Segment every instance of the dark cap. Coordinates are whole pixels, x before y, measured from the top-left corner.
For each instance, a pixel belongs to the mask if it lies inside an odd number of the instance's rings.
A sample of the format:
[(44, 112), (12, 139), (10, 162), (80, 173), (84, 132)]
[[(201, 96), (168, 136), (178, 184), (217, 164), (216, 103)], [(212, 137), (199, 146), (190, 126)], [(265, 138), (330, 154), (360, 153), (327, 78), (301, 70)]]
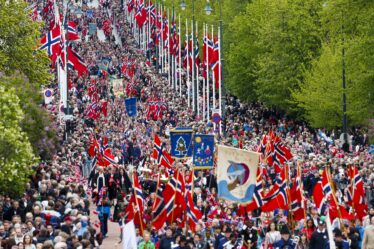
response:
[(282, 226), (282, 227), (280, 231), (281, 234), (290, 234), (288, 227), (286, 225)]

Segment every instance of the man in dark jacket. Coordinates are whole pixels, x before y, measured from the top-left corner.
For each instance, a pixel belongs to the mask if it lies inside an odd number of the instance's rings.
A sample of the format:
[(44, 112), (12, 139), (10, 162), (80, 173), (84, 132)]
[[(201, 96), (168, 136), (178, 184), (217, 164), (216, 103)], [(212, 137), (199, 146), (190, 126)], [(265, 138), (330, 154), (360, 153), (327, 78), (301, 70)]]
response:
[(171, 245), (173, 241), (172, 232), (171, 228), (169, 226), (166, 231), (166, 235), (162, 238), (159, 245), (159, 249), (171, 249)]
[(325, 247), (329, 240), (328, 238), (328, 234), (325, 227), (325, 222), (321, 220), (319, 220), (318, 225), (318, 229), (314, 232), (313, 233), (310, 240), (310, 249), (318, 249), (325, 248)]

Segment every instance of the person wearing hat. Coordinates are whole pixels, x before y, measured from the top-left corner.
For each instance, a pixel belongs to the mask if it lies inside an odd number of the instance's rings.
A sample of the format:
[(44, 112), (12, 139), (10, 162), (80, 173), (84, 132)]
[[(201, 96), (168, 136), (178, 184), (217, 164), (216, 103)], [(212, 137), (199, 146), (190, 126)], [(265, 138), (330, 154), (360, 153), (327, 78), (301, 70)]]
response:
[(326, 231), (325, 227), (325, 223), (321, 218), (318, 222), (318, 227), (316, 231), (314, 232), (313, 233), (310, 240), (310, 249), (318, 249), (325, 248), (325, 247), (329, 240), (327, 231)]
[(276, 249), (286, 249), (284, 248), (291, 249), (295, 249), (297, 244), (296, 244), (294, 240), (290, 238), (290, 233), (288, 228), (287, 225), (284, 225), (281, 229), (280, 233), (281, 235), (281, 239), (273, 244), (273, 248)]
[(241, 233), (244, 236), (244, 240), (245, 242), (249, 240), (252, 241), (252, 244), (256, 245), (257, 243), (258, 238), (257, 231), (253, 226), (254, 226), (254, 220), (252, 219), (250, 219), (246, 221), (246, 223), (243, 227), (243, 229)]

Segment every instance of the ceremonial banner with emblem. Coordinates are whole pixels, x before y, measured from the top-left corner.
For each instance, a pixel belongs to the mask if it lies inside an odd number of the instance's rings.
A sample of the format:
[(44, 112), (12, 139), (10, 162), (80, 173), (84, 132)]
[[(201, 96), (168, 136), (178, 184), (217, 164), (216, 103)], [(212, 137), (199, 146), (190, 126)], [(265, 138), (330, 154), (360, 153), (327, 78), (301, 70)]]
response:
[(194, 136), (193, 163), (194, 167), (200, 169), (210, 169), (214, 164), (214, 135), (209, 135), (195, 134)]
[(111, 79), (112, 86), (113, 92), (114, 95), (118, 97), (122, 96), (124, 95), (124, 91), (123, 80), (121, 79)]
[(256, 175), (260, 154), (256, 152), (252, 152), (231, 147), (223, 146), (218, 145), (217, 175), (218, 191), (218, 197), (220, 198), (239, 203), (249, 203), (252, 199), (253, 193), (255, 189), (256, 181)]
[(137, 108), (136, 103), (137, 105), (137, 99), (135, 98), (127, 98), (129, 99), (125, 99), (125, 105), (127, 113), (129, 117), (135, 117), (137, 114)]
[(179, 159), (190, 157), (192, 156), (192, 128), (188, 128), (180, 127), (170, 131), (171, 151), (171, 156), (174, 158), (181, 158)]

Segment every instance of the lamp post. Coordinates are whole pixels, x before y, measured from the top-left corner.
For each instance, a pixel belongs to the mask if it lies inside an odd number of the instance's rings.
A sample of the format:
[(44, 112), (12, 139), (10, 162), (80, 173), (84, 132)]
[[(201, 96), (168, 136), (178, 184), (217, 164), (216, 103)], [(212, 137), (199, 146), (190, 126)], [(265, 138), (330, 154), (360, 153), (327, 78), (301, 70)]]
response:
[(344, 39), (344, 25), (342, 25), (342, 87), (343, 91), (342, 95), (343, 101), (343, 137), (344, 143), (343, 141), (342, 149), (346, 152), (350, 151), (349, 150), (348, 136), (347, 129), (347, 123), (346, 104), (347, 106), (346, 99), (346, 86), (345, 67), (345, 58)]
[[(218, 0), (219, 8), (219, 16), (220, 18), (219, 23), (220, 31), (219, 29), (220, 42), (219, 47), (220, 45), (220, 62), (219, 62), (221, 66), (221, 78), (220, 101), (221, 117), (224, 127), (224, 129), (222, 129), (224, 137), (226, 134), (225, 130), (226, 131), (225, 127), (226, 123), (226, 92), (224, 84), (224, 59), (223, 38), (223, 28), (222, 9), (222, 5), (221, 0)], [(212, 13), (212, 9), (210, 5), (209, 0), (207, 0), (207, 4), (205, 8), (205, 11), (208, 16)]]

